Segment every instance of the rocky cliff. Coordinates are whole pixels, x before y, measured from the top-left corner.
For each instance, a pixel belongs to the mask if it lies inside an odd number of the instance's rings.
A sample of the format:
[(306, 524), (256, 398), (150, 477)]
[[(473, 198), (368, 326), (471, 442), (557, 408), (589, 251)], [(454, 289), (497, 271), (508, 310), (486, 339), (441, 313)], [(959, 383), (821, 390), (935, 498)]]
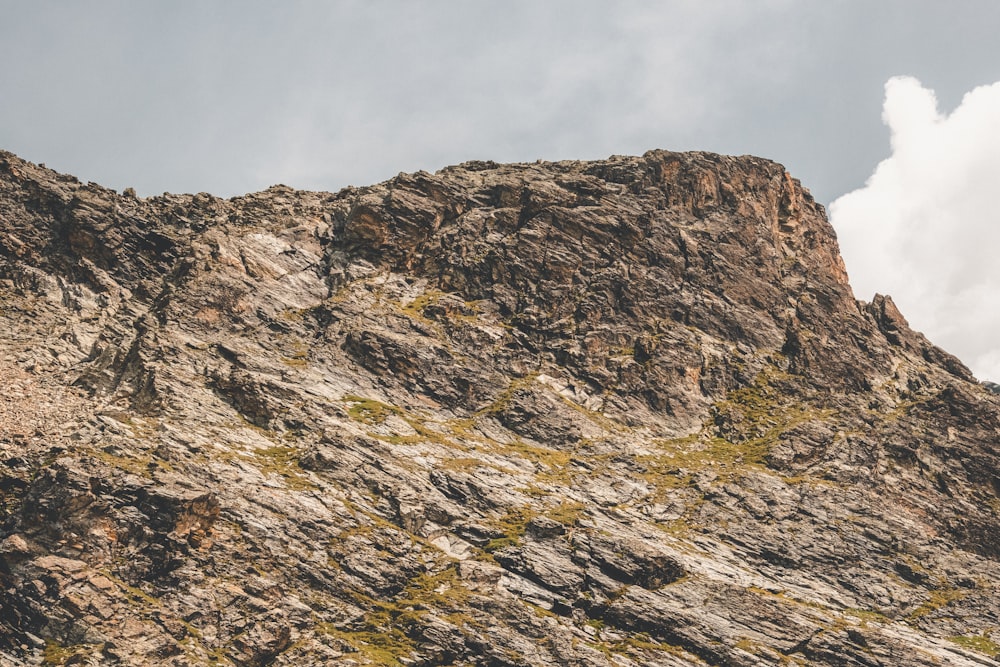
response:
[(1000, 647), (1000, 398), (979, 384), (959, 361), (911, 330), (889, 297), (855, 301), (825, 212), (781, 166), (758, 158), (657, 152), (602, 161), (505, 165), (477, 162), (329, 194), (275, 188), (226, 201), (203, 193), (136, 199), (0, 153), (0, 527), (0, 664), (199, 665), (725, 665), (989, 665)]

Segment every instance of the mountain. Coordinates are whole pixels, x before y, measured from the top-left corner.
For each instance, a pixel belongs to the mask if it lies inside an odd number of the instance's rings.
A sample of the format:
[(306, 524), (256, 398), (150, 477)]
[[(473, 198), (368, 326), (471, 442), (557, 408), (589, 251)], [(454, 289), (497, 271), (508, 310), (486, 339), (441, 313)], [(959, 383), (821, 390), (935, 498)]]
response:
[(856, 301), (823, 209), (781, 166), (761, 158), (656, 151), (602, 161), (514, 164), (475, 162), (330, 194), (281, 187), (227, 200), (203, 194), (136, 198), (0, 153), (0, 372), (6, 383), (0, 408), (0, 664), (197, 665), (755, 666), (760, 665), (990, 665), (1000, 647), (1000, 399), (959, 361), (912, 330), (888, 296)]

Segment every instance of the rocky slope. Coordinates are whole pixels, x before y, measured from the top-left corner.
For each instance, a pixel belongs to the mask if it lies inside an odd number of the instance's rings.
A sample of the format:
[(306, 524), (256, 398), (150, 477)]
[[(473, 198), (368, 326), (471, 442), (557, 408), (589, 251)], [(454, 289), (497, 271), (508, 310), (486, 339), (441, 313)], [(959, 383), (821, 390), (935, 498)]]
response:
[(0, 153), (0, 366), (5, 383), (0, 410), (0, 664), (250, 665), (990, 665), (1000, 646), (1000, 398), (979, 384), (960, 362), (912, 331), (888, 297), (855, 301), (825, 212), (781, 166), (758, 158), (655, 152), (603, 161), (507, 165), (472, 163), (328, 195), (282, 187), (225, 201), (203, 193), (137, 199)]

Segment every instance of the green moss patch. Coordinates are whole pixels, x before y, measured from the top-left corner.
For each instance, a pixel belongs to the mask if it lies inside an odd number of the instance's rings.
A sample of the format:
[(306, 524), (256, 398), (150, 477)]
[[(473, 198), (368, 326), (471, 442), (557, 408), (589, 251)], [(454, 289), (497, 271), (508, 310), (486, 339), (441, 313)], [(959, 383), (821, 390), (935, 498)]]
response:
[(982, 635), (970, 635), (966, 636), (957, 636), (949, 637), (949, 640), (965, 648), (971, 649), (984, 654), (990, 657), (995, 657), (1000, 656), (1000, 645), (994, 642), (986, 636)]
[(297, 448), (285, 446), (274, 446), (254, 450), (252, 462), (263, 472), (277, 475), (281, 477), (289, 488), (297, 490), (313, 489), (317, 487), (299, 465), (300, 452)]
[(353, 395), (346, 395), (343, 400), (352, 404), (348, 409), (349, 416), (356, 421), (371, 425), (381, 425), (392, 415), (400, 416), (404, 411), (400, 408), (389, 405), (376, 400)]

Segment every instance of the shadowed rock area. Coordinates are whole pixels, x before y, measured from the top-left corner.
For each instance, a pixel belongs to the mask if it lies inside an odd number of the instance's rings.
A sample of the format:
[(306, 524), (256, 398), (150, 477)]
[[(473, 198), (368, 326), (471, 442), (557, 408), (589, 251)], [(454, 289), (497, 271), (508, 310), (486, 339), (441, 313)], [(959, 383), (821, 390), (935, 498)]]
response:
[(0, 665), (472, 665), (485, 667), (690, 665), (973, 666), (996, 664), (1000, 638), (1000, 395), (911, 328), (888, 296), (856, 302), (824, 211), (781, 166), (759, 158), (655, 151), (602, 161), (503, 165), (480, 161), (330, 194), (279, 187), (225, 201), (203, 193), (138, 199), (0, 153), (0, 586)]

